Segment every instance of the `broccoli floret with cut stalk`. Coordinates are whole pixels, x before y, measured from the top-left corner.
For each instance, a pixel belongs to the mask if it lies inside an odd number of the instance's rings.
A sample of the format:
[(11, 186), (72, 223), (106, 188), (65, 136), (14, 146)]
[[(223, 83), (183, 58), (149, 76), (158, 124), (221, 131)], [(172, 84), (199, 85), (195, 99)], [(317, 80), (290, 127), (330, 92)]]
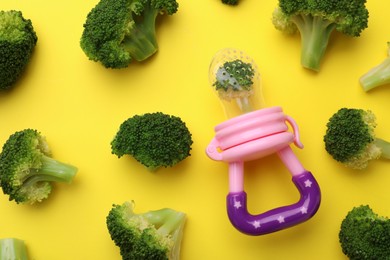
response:
[(71, 165), (63, 163), (51, 157), (51, 152), (45, 138), (37, 130), (31, 129), (26, 129), (18, 131), (11, 135), (5, 143), (0, 154), (0, 185), (4, 194), (9, 195), (9, 201), (13, 200), (17, 203), (23, 203), (32, 204), (40, 202), (48, 197), (52, 190), (52, 186), (51, 182), (60, 182), (71, 183), (78, 169)]
[(4, 239), (0, 239), (0, 259), (3, 260), (28, 260), (27, 248), (25, 243), (23, 240), (16, 238), (2, 238)]
[(148, 113), (131, 117), (126, 120), (120, 125), (119, 129), (111, 143), (112, 153), (116, 155), (120, 158), (124, 155), (129, 155), (133, 157), (151, 171), (155, 171), (161, 167), (171, 167), (190, 156), (192, 142), (192, 136), (185, 123), (179, 117), (162, 113), (163, 112), (157, 112), (153, 113)]
[(133, 60), (140, 61), (145, 60), (157, 52), (158, 46), (156, 35), (156, 18), (160, 15), (172, 15), (178, 11), (178, 3), (174, 0), (100, 0), (94, 8), (89, 13), (84, 24), (84, 28), (79, 45), (90, 60), (101, 62), (106, 68), (126, 68)]
[(180, 252), (186, 214), (172, 209), (167, 208), (141, 213), (134, 213), (134, 202), (126, 202), (121, 205), (114, 204), (107, 217), (106, 222), (109, 233), (116, 246), (118, 246), (123, 260), (176, 260), (180, 259)]
[(20, 78), (31, 59), (32, 54), (37, 42), (37, 36), (32, 24), (31, 20), (24, 18), (21, 11), (12, 10), (8, 11), (0, 11), (0, 90), (6, 90), (12, 88)]
[(301, 63), (303, 67), (315, 71), (319, 71), (321, 62), (327, 48), (330, 36), (334, 30), (351, 37), (358, 37), (364, 29), (368, 27), (368, 19), (369, 13), (365, 5), (366, 0), (317, 0), (311, 1), (279, 0), (279, 4), (272, 16), (272, 21), (276, 29), (289, 34), (293, 34), (299, 32), (301, 37)]
[(334, 159), (353, 169), (363, 169), (367, 167), (369, 162), (374, 159), (383, 158), (390, 159), (390, 143), (375, 136), (376, 118), (373, 112), (368, 110), (349, 108), (341, 108), (328, 120), (326, 133), (324, 137), (325, 149)]
[(371, 69), (362, 76), (361, 77), (359, 81), (364, 91), (368, 91), (377, 87), (385, 85), (390, 84), (390, 42), (387, 42), (387, 58), (385, 59), (379, 64)]
[(359, 260), (386, 259), (390, 259), (390, 220), (386, 217), (380, 216), (374, 212), (368, 205), (360, 205), (362, 206), (355, 207), (350, 211), (342, 221), (339, 233), (339, 240), (343, 253), (352, 260)]
[(254, 91), (253, 86), (254, 83), (253, 80), (255, 73), (251, 63), (246, 63), (239, 59), (234, 60), (225, 62), (222, 66), (219, 67), (216, 73), (216, 80), (213, 84), (217, 92), (219, 97), (223, 100), (229, 101), (233, 100), (237, 101), (238, 105), (243, 112), (249, 112), (253, 110), (248, 100), (249, 97), (253, 95)]

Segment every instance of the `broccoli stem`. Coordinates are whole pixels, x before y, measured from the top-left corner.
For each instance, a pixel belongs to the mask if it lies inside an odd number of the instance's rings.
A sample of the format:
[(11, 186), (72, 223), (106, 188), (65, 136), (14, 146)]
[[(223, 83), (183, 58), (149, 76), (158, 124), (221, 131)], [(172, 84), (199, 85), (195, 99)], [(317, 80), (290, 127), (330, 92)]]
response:
[(181, 212), (172, 212), (168, 217), (163, 225), (158, 228), (158, 232), (161, 234), (166, 235), (171, 234), (171, 235), (175, 233), (176, 232), (178, 228), (180, 228), (183, 223), (185, 215)]
[(28, 260), (27, 251), (26, 245), (25, 245), (24, 241), (19, 239), (13, 238), (3, 238), (5, 239), (0, 239), (0, 259), (9, 259), (24, 260)]
[(41, 159), (42, 164), (40, 169), (32, 169), (30, 173), (27, 178), (23, 184), (25, 186), (31, 185), (37, 182), (44, 181), (52, 181), (70, 183), (74, 177), (77, 171), (77, 168), (71, 165), (64, 163), (58, 161), (50, 157), (43, 155)]
[(292, 17), (292, 21), (296, 24), (301, 36), (301, 63), (303, 67), (316, 71), (319, 71), (322, 58), (324, 55), (327, 48), (330, 36), (335, 27), (335, 23), (324, 19), (320, 17), (309, 15), (301, 15)]
[(156, 226), (156, 228), (161, 235), (171, 235), (179, 228), (180, 228), (183, 223), (185, 218), (185, 214), (168, 208), (158, 210), (154, 211), (150, 211), (146, 213), (144, 213), (144, 217), (152, 224)]
[(390, 159), (390, 142), (384, 140), (379, 138), (376, 138), (375, 141), (375, 145), (381, 149), (381, 158)]
[(158, 210), (154, 211), (150, 211), (143, 216), (152, 224), (156, 226), (157, 232), (163, 236), (171, 236), (173, 243), (173, 247), (170, 253), (169, 259), (179, 259), (181, 244), (180, 245), (183, 235), (183, 231), (185, 220), (185, 215), (183, 212), (179, 212), (168, 208)]
[(138, 61), (142, 61), (153, 55), (157, 51), (158, 47), (158, 42), (157, 44), (155, 25), (158, 12), (153, 10), (145, 9), (144, 14), (143, 21), (139, 22), (135, 19), (135, 23), (129, 26), (134, 26), (129, 36), (125, 36), (123, 43), (124, 48), (130, 53), (132, 57)]
[(370, 70), (360, 78), (360, 83), (364, 91), (368, 91), (376, 87), (387, 84), (390, 84), (390, 58), (387, 58), (381, 63), (375, 67)]

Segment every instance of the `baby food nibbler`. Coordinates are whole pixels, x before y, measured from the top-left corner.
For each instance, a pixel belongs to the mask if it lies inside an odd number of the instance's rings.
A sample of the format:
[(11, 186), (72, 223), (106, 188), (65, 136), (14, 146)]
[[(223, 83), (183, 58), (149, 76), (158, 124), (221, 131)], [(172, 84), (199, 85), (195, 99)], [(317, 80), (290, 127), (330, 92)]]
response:
[[(215, 127), (215, 136), (207, 147), (206, 152), (211, 159), (228, 163), (229, 167), (229, 192), (227, 196), (227, 212), (232, 225), (243, 233), (250, 235), (261, 235), (284, 229), (303, 222), (311, 218), (318, 210), (321, 199), (320, 189), (313, 175), (303, 167), (291, 148), (289, 144), (294, 143), (298, 148), (303, 148), (299, 135), (298, 126), (292, 118), (284, 113), (281, 107), (264, 107), (260, 89), (260, 77), (255, 62), (244, 52), (234, 49), (223, 49), (215, 55), (210, 65), (209, 78), (223, 105), (229, 119)], [(292, 180), (300, 194), (300, 199), (294, 204), (276, 208), (257, 215), (250, 214), (247, 209), (247, 195), (244, 189), (244, 162), (258, 159), (276, 153), (292, 175)], [(290, 132), (287, 123), (291, 125), (293, 132)]]

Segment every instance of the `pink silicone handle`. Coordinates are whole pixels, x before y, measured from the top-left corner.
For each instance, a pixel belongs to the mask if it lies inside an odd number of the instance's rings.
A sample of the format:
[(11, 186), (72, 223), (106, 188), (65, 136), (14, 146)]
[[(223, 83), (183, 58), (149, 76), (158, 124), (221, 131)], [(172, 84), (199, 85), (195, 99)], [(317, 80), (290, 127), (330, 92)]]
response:
[(288, 146), (279, 151), (278, 154), (289, 170), (292, 175), (292, 180), (300, 193), (300, 200), (294, 204), (273, 209), (260, 214), (254, 215), (250, 214), (247, 209), (247, 196), (244, 190), (244, 164), (242, 161), (229, 163), (229, 193), (227, 197), (227, 209), (229, 218), (233, 225), (240, 231), (246, 234), (253, 235), (261, 235), (277, 231), (303, 222), (309, 219), (315, 214), (319, 207), (321, 199), (321, 193), (317, 182), (312, 174), (304, 169), (298, 159), (294, 154), (291, 148)]

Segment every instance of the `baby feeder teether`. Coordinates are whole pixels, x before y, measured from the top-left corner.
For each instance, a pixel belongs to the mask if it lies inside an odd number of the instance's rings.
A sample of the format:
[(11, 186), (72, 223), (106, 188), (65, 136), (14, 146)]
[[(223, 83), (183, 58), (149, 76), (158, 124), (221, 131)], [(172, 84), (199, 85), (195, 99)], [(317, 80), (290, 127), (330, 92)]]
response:
[[(228, 163), (229, 167), (229, 192), (227, 196), (227, 213), (232, 224), (240, 231), (249, 235), (262, 235), (290, 227), (310, 219), (318, 210), (321, 198), (320, 189), (313, 175), (303, 167), (289, 145), (293, 143), (300, 148), (304, 148), (299, 138), (298, 126), (292, 118), (284, 114), (281, 107), (274, 107), (264, 108), (260, 88), (260, 77), (255, 62), (242, 51), (233, 49), (224, 49), (215, 55), (210, 65), (209, 78), (221, 101), (224, 106), (225, 112), (229, 119), (215, 127), (215, 136), (207, 147), (206, 152), (211, 159)], [(243, 178), (245, 161), (256, 160), (276, 152), (292, 175), (292, 181), (300, 193), (300, 199), (295, 204), (279, 207), (257, 215), (250, 214), (247, 209), (247, 196), (244, 190)], [(286, 122), (290, 124), (293, 133), (289, 132)]]

